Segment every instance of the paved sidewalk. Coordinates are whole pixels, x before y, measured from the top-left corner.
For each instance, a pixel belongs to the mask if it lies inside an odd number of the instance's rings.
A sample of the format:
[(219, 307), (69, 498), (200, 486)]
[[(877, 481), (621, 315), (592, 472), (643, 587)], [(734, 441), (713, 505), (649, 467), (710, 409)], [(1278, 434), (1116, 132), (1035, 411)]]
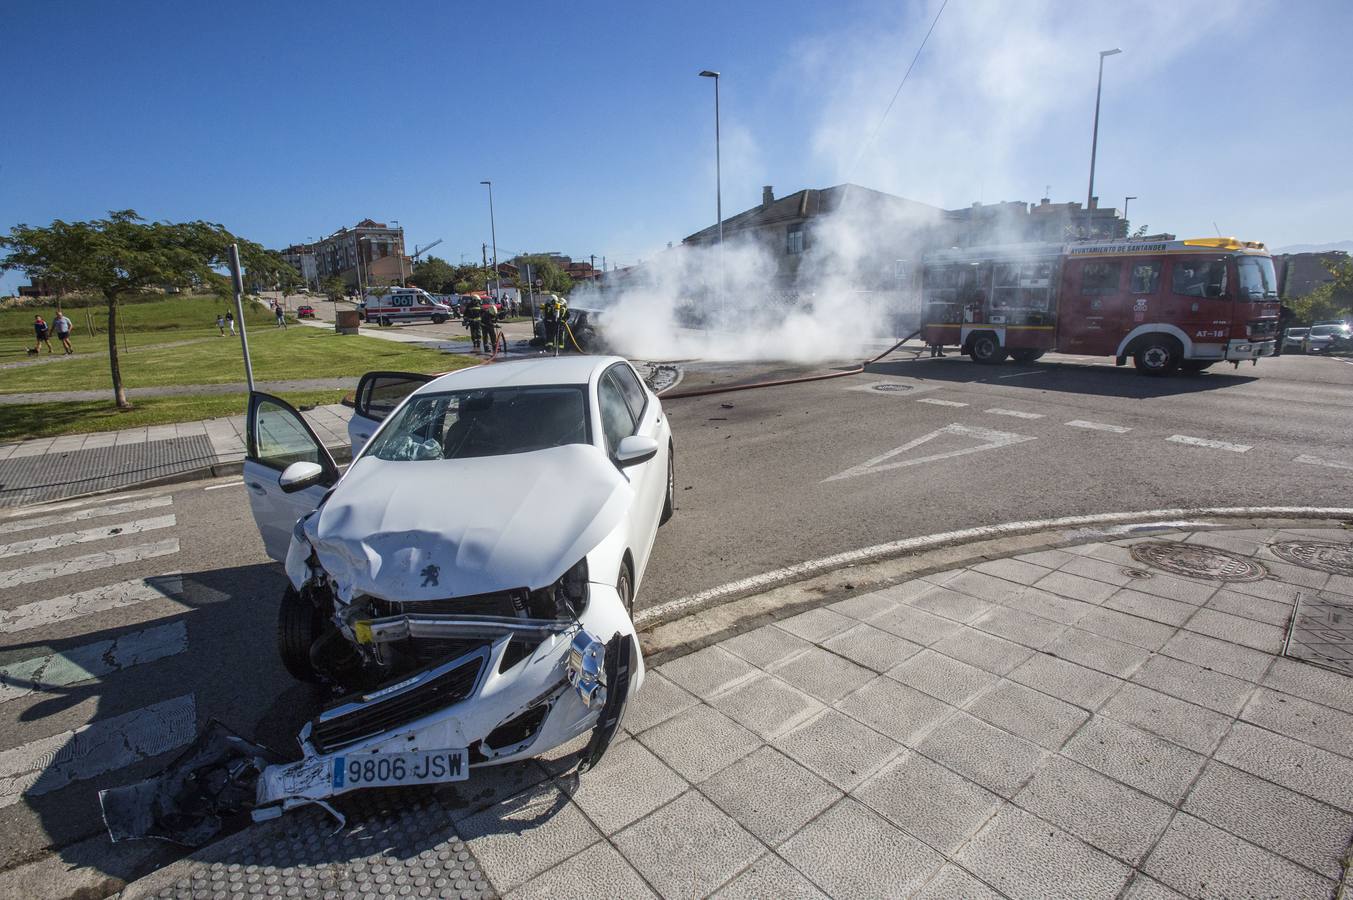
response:
[[(1288, 521), (1273, 526), (1154, 532), (1096, 543), (1063, 531), (1041, 540), (1014, 539), (955, 569), (966, 548), (948, 548), (906, 560), (916, 577), (864, 593), (843, 583), (821, 603), (785, 608), (771, 624), (753, 618), (704, 648), (669, 660), (660, 649), (620, 737), (598, 769), (580, 776), (567, 753), (517, 766), (474, 770), (470, 781), (454, 789), (341, 797), (349, 828), (338, 836), (323, 813), (304, 810), (235, 837), (128, 887), (125, 897), (242, 896), (289, 890), (299, 896), (457, 896), (497, 892), (516, 897), (818, 897), (1023, 898), (1332, 897), (1353, 832), (1353, 678), (1336, 669), (1353, 665), (1353, 530)], [(661, 630), (700, 634), (700, 615)], [(1281, 655), (1285, 649), (1317, 658), (1322, 667)], [(767, 608), (758, 598), (719, 611)]]

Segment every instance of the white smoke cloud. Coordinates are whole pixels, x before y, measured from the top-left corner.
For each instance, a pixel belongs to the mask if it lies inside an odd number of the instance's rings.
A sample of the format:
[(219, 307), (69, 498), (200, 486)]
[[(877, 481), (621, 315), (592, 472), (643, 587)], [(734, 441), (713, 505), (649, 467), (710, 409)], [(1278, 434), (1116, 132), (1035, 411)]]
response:
[[(881, 18), (807, 39), (797, 47), (788, 66), (793, 81), (804, 86), (801, 107), (810, 110), (804, 170), (834, 173), (828, 185), (848, 182), (947, 208), (963, 206), (982, 193), (1003, 199), (1036, 199), (1017, 187), (1048, 173), (1019, 172), (1018, 155), (1068, 108), (1075, 108), (1086, 128), (1068, 139), (1088, 141), (1087, 82), (1092, 85), (1098, 50), (1131, 47), (1130, 63), (1114, 70), (1119, 90), (1127, 90), (1201, 42), (1216, 40), (1245, 14), (1239, 6), (1188, 7), (1182, 4), (1074, 4), (1049, 0), (1024, 0), (1018, 4), (978, 0), (952, 0), (888, 118), (869, 139), (940, 3), (932, 0)], [(812, 219), (808, 252), (787, 261), (783, 229), (770, 229), (762, 243), (731, 238), (720, 248), (678, 246), (654, 256), (612, 291), (576, 290), (574, 305), (605, 308), (606, 337), (618, 352), (649, 359), (780, 360), (799, 362), (859, 358), (878, 337), (899, 337), (915, 323), (916, 301), (893, 271), (901, 259), (908, 274), (914, 270), (918, 247), (934, 244), (933, 219), (925, 210), (884, 209), (867, 202), (865, 191), (838, 214)], [(724, 115), (725, 185), (754, 183), (764, 155), (750, 129)], [(739, 201), (725, 211), (725, 219), (746, 208)], [(1061, 178), (1069, 187), (1085, 176)]]

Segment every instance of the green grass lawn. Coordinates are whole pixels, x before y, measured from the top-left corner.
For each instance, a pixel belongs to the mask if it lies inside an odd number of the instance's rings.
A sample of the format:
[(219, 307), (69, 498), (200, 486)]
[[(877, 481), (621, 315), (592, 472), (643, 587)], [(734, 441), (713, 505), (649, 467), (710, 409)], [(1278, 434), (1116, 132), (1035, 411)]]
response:
[[(17, 406), (0, 406), (0, 443), (68, 434), (111, 431), (142, 426), (191, 421), (244, 414), (246, 401), (245, 394), (147, 398), (138, 401), (133, 410), (119, 412), (107, 401), (56, 402)], [(299, 408), (340, 402), (346, 392), (342, 390), (291, 392), (282, 397)]]

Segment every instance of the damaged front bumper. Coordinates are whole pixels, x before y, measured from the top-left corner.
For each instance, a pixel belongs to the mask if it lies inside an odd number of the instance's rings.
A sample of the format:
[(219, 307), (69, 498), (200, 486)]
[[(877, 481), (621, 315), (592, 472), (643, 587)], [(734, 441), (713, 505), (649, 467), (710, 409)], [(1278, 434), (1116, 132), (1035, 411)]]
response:
[[(251, 803), (240, 804), (260, 821), (295, 806), (323, 801), (361, 787), (473, 779), (473, 769), (533, 757), (592, 732), (579, 764), (584, 771), (597, 763), (618, 728), (627, 699), (643, 680), (642, 656), (632, 623), (614, 587), (593, 583), (589, 605), (575, 621), (499, 617), (407, 614), (354, 622), (354, 636), (374, 650), (408, 640), (473, 639), (483, 641), (475, 649), (372, 690), (350, 695), (330, 705), (301, 729), (299, 740), (304, 757), (291, 763), (267, 763), (267, 752), (239, 739), (210, 759), (186, 754), (153, 780), (101, 793), (106, 821), (113, 839), (153, 836), (195, 845), (203, 840), (202, 816), (181, 807), (197, 802), (180, 785), (210, 781), (227, 772), (236, 784), (251, 765), (256, 779)], [(536, 644), (528, 655), (507, 656), (515, 637)], [(354, 759), (379, 775), (366, 779), (347, 776)], [(211, 821), (222, 819), (228, 811), (213, 807)], [(177, 828), (175, 822), (194, 821), (190, 833)]]

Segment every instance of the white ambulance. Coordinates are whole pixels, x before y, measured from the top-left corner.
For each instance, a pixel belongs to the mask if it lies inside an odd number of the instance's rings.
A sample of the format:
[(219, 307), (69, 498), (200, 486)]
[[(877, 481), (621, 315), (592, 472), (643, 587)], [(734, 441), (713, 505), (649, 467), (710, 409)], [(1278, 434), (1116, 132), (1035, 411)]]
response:
[(397, 322), (408, 322), (428, 318), (435, 324), (440, 324), (453, 317), (452, 309), (420, 288), (393, 287), (378, 293), (369, 290), (358, 308), (364, 321), (370, 323), (374, 322), (384, 326), (390, 326)]

